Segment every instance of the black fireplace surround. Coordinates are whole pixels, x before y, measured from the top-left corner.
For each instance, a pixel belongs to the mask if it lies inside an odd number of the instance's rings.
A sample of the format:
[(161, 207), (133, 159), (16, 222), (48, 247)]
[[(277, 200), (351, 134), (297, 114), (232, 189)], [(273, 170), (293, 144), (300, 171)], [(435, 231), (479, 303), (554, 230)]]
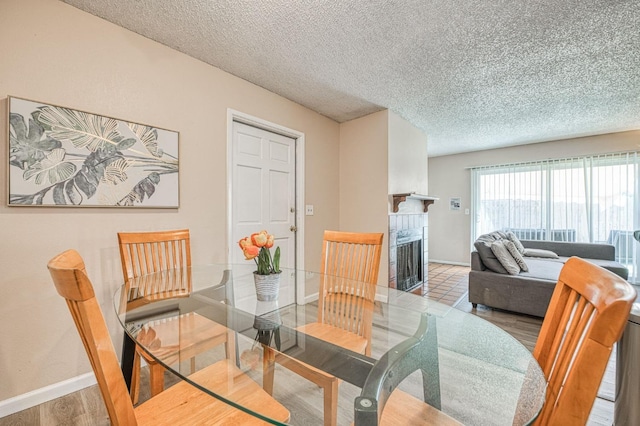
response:
[(423, 283), (423, 232), (421, 228), (416, 229), (398, 230), (396, 248), (396, 265), (397, 269), (396, 284), (397, 289), (405, 291), (411, 291), (416, 287)]

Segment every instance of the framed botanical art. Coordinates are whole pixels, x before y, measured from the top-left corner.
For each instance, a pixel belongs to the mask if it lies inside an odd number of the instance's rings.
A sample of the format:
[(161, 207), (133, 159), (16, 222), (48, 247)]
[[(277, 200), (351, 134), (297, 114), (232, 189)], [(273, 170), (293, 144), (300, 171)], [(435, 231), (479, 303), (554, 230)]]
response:
[(9, 152), (8, 157), (9, 206), (57, 206), (179, 208), (179, 173), (178, 132), (112, 118), (72, 109), (9, 96), (8, 103)]

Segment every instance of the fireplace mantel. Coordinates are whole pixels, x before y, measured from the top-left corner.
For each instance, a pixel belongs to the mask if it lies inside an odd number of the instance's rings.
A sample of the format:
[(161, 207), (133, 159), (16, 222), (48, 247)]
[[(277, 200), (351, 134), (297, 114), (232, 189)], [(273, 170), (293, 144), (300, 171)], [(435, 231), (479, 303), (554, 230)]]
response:
[(392, 194), (393, 200), (393, 212), (396, 213), (399, 211), (399, 204), (409, 199), (413, 199), (420, 200), (423, 202), (424, 209), (422, 210), (426, 213), (428, 211), (428, 207), (432, 204), (440, 198), (430, 196), (413, 193), (398, 193), (396, 194)]

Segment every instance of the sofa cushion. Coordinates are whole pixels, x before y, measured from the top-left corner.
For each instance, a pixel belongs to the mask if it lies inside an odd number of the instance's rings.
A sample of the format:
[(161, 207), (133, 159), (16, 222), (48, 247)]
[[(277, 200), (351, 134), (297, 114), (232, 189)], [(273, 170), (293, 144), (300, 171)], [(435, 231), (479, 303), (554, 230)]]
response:
[(503, 240), (497, 240), (491, 243), (490, 247), (492, 251), (498, 260), (508, 273), (510, 275), (518, 275), (520, 272), (520, 267), (508, 250)]
[(568, 257), (575, 256), (585, 259), (598, 259), (615, 260), (615, 246), (610, 244), (570, 242), (531, 240), (520, 240), (525, 248), (543, 249), (550, 250), (556, 253), (560, 256)]
[(515, 246), (520, 253), (523, 254), (525, 250), (525, 248), (518, 238), (513, 232), (509, 231), (508, 233), (507, 231), (507, 237)]
[(503, 240), (505, 246), (515, 261), (518, 265), (521, 271), (528, 272), (528, 267), (525, 261), (517, 247), (516, 244), (509, 240)]
[(491, 249), (491, 242), (477, 241), (474, 244), (474, 246), (479, 255), (482, 262), (486, 268), (494, 272), (501, 274), (509, 274), (499, 261), (494, 254)]
[(508, 239), (508, 235), (507, 232), (501, 231), (494, 231), (488, 234), (491, 235), (495, 237), (497, 239), (495, 240), (502, 239)]
[(491, 243), (502, 237), (495, 233), (490, 234), (484, 234), (478, 237), (478, 239), (474, 242), (474, 246), (482, 262), (487, 269), (502, 274), (507, 274), (507, 271), (498, 260), (491, 250)]
[(562, 262), (552, 261), (541, 258), (527, 258), (528, 272), (521, 272), (520, 276), (535, 279), (539, 279), (553, 282), (557, 282), (561, 270), (564, 265)]
[(549, 250), (529, 248), (525, 248), (523, 255), (527, 257), (534, 257), (552, 259), (559, 259), (559, 256), (554, 252)]
[(507, 238), (507, 234), (505, 232), (499, 231), (493, 231), (493, 232), (485, 234), (480, 235), (477, 239), (476, 241), (480, 241), (491, 242), (498, 240), (505, 239)]

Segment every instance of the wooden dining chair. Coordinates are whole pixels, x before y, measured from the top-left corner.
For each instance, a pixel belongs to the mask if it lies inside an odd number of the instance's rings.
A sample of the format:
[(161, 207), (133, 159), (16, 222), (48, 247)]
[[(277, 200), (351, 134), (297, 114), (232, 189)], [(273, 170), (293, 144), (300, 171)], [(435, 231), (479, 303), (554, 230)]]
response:
[(188, 229), (163, 231), (149, 232), (118, 233), (118, 237), (123, 273), (125, 281), (151, 273), (191, 266), (190, 234)]
[(636, 298), (636, 292), (628, 282), (613, 273), (577, 257), (571, 257), (562, 269), (543, 322), (533, 353), (541, 367), (547, 380), (547, 391), (545, 403), (535, 425), (584, 425), (587, 421), (614, 345), (622, 335), (633, 303)]
[(357, 352), (370, 356), (371, 352), (371, 334), (373, 305), (378, 277), (383, 235), (382, 233), (360, 233), (325, 231), (323, 240), (318, 315), (316, 322), (299, 327), (298, 330), (318, 338), (330, 341)]
[[(371, 333), (374, 301), (379, 270), (383, 233), (361, 233), (330, 231), (324, 231), (317, 321), (297, 328), (300, 332), (359, 353), (371, 355)], [(273, 387), (274, 361), (323, 388), (324, 407), (324, 424), (334, 426), (337, 422), (338, 379), (320, 370), (277, 351), (266, 350), (264, 360), (264, 376), (263, 383), (266, 391), (272, 393)]]
[[(80, 255), (74, 250), (67, 250), (52, 259), (47, 265), (58, 292), (66, 301), (90, 361), (112, 425), (166, 425), (261, 424), (265, 422), (210, 395), (184, 381), (179, 382), (160, 394), (135, 407), (129, 397), (127, 389), (103, 315), (86, 272), (84, 263)], [(224, 359), (195, 373), (190, 378), (215, 393), (231, 400), (248, 409), (281, 422), (286, 422), (289, 418), (288, 410), (266, 393), (260, 386), (238, 369), (232, 360)]]
[[(150, 232), (118, 233), (118, 238), (124, 282), (146, 275), (163, 271), (178, 271), (191, 266), (190, 234), (188, 229)], [(172, 335), (180, 340), (181, 351), (180, 355), (184, 356), (188, 351), (191, 355), (191, 364), (192, 374), (195, 369), (195, 355), (206, 350), (215, 344), (218, 331), (215, 323), (195, 313), (189, 320), (174, 321), (163, 324), (157, 331), (170, 340)], [(141, 358), (143, 358), (149, 367), (150, 392), (153, 397), (164, 389), (164, 367), (152, 356), (136, 345), (131, 380), (131, 398), (135, 405), (139, 399)], [(172, 293), (181, 292), (186, 296), (191, 292), (190, 274), (179, 274), (180, 279), (150, 280), (147, 286), (140, 286), (136, 289), (135, 298), (127, 302), (138, 303), (142, 300), (163, 297), (170, 297)], [(232, 333), (229, 334), (226, 346), (228, 359), (235, 359), (235, 345)], [(170, 352), (166, 354), (167, 359), (176, 358), (176, 354)]]

